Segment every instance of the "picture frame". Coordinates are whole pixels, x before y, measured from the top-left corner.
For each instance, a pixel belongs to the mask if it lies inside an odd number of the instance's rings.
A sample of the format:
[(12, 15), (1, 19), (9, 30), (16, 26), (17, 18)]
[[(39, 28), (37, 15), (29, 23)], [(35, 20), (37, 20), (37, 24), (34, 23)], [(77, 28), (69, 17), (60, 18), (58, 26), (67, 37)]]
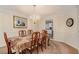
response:
[(27, 18), (25, 18), (17, 16), (13, 16), (13, 28), (27, 28)]

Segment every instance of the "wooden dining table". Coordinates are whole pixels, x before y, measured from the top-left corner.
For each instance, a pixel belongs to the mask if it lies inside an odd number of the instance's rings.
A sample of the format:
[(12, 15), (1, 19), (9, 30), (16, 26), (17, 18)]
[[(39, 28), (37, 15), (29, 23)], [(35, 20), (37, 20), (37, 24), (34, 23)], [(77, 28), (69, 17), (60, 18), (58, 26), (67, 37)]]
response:
[(17, 36), (11, 37), (8, 39), (11, 41), (12, 45), (12, 50), (15, 50), (16, 53), (19, 53), (31, 44), (32, 38), (32, 36), (30, 35), (28, 35), (24, 37)]
[[(31, 44), (32, 39), (32, 35), (28, 35), (23, 37), (17, 36), (16, 36), (8, 38), (12, 44), (12, 50), (16, 52), (16, 53), (20, 53), (21, 52), (25, 49), (27, 48), (25, 47), (29, 47)], [(49, 45), (49, 38), (47, 41), (47, 45)], [(40, 39), (42, 39), (42, 35), (40, 35)]]

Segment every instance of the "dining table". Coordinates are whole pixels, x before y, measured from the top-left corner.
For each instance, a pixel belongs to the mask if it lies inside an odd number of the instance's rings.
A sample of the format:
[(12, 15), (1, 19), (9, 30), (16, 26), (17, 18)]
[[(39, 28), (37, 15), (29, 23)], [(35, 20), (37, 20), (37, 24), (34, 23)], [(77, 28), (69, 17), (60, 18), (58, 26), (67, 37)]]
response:
[[(19, 53), (26, 49), (28, 46), (28, 49), (31, 45), (32, 37), (32, 35), (27, 35), (23, 37), (19, 36), (16, 36), (8, 38), (11, 43), (12, 51), (16, 51), (14, 52)], [(40, 35), (40, 39), (39, 42), (41, 42), (42, 36), (43, 35)], [(49, 39), (48, 39), (46, 44), (49, 45)]]
[(25, 49), (26, 49), (27, 46), (28, 48), (31, 43), (32, 39), (32, 35), (28, 35), (23, 37), (17, 36), (16, 36), (8, 38), (10, 40), (12, 49), (14, 51), (17, 53), (23, 52), (21, 51)]

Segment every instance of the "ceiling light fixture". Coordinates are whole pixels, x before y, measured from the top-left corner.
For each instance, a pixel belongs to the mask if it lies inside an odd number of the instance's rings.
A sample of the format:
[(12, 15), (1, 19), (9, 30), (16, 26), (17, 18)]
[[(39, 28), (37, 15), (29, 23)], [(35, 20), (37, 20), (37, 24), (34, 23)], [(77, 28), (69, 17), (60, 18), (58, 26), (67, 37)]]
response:
[(36, 5), (33, 5), (33, 13), (34, 11), (33, 16), (33, 21), (35, 25), (36, 23)]

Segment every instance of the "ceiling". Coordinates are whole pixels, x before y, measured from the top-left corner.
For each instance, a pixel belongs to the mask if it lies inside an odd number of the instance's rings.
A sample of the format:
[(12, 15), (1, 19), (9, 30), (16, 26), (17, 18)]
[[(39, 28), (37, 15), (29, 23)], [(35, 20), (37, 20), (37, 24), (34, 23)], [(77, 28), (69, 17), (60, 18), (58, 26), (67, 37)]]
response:
[(0, 9), (4, 9), (10, 11), (14, 11), (23, 13), (27, 15), (28, 13), (29, 15), (34, 14), (45, 15), (49, 15), (58, 13), (62, 13), (60, 12), (61, 10), (63, 14), (64, 11), (70, 11), (72, 9), (73, 11), (73, 7), (74, 7), (76, 6), (66, 5), (36, 5), (36, 7), (35, 7), (32, 5), (2, 5), (1, 4)]

